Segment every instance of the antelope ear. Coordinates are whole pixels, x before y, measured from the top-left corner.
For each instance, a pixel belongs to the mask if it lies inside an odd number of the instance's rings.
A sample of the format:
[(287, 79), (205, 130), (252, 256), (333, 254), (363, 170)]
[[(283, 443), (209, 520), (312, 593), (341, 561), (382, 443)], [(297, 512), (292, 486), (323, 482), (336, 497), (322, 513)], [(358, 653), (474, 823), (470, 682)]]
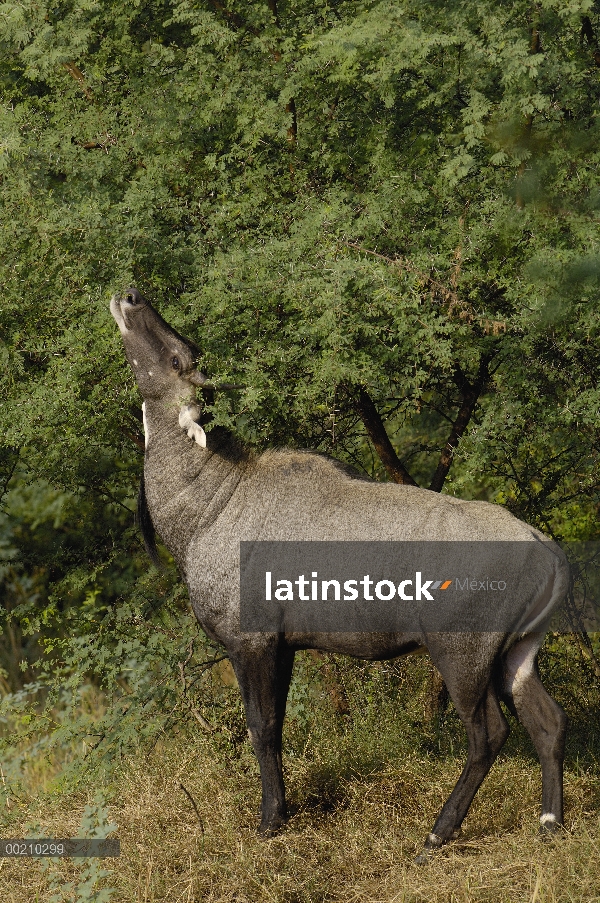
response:
[(194, 370), (187, 378), (193, 385), (198, 387), (202, 387), (206, 385), (208, 381), (207, 377), (198, 370)]

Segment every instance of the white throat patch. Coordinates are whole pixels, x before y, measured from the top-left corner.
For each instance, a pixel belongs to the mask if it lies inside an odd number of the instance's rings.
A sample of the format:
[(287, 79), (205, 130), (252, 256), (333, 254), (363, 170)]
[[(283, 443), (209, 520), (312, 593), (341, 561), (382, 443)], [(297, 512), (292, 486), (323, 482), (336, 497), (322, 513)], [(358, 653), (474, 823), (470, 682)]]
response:
[(206, 434), (199, 422), (201, 414), (201, 408), (196, 404), (192, 403), (183, 405), (180, 410), (179, 417), (179, 426), (187, 432), (188, 437), (192, 439), (202, 448), (206, 448)]
[(143, 402), (142, 407), (143, 423), (143, 427), (145, 439), (145, 447), (147, 447), (149, 440), (149, 431), (146, 416), (145, 402)]

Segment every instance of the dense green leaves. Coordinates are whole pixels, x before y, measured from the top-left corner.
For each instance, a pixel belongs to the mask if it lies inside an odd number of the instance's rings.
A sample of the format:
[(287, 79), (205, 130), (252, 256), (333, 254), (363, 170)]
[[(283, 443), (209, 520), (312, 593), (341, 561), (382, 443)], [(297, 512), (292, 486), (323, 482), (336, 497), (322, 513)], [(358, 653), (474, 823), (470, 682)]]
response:
[[(557, 418), (567, 429), (575, 396), (592, 391), (594, 364), (589, 355), (597, 327), (593, 303), (597, 286), (596, 205), (598, 70), (581, 22), (595, 23), (593, 3), (580, 3), (508, 4), (366, 3), (217, 5), (187, 2), (58, 4), (5, 3), (2, 8), (3, 84), (3, 197), (5, 214), (2, 317), (9, 399), (3, 424), (8, 445), (31, 448), (37, 430), (55, 439), (32, 463), (64, 484), (88, 484), (103, 457), (123, 452), (118, 436), (140, 430), (131, 417), (131, 379), (122, 369), (117, 336), (105, 310), (109, 291), (132, 281), (164, 303), (167, 316), (200, 342), (204, 365), (218, 375), (243, 376), (249, 387), (233, 409), (221, 398), (217, 417), (257, 440), (329, 445), (360, 459), (351, 402), (356, 385), (367, 385), (383, 409), (410, 418), (425, 405), (453, 419), (458, 398), (451, 376), (457, 363), (472, 378), (484, 353), (497, 360), (488, 415), (498, 430), (503, 405), (517, 406), (521, 419), (541, 425), (531, 406), (554, 397)], [(477, 469), (497, 465), (480, 442)], [(562, 365), (542, 348), (572, 349)], [(422, 481), (435, 462), (416, 464)], [(348, 428), (331, 426), (338, 409)]]
[[(145, 561), (128, 531), (141, 455), (140, 400), (107, 307), (111, 292), (134, 282), (201, 351), (200, 364), (212, 376), (245, 384), (243, 392), (217, 395), (213, 422), (229, 425), (254, 444), (293, 443), (328, 450), (380, 478), (387, 478), (357, 404), (360, 391), (369, 392), (401, 460), (419, 484), (428, 486), (448, 442), (446, 491), (496, 499), (563, 539), (597, 536), (599, 419), (598, 217), (600, 8), (591, 0), (524, 2), (256, 2), (198, 0), (7, 2), (0, 6), (0, 185), (3, 225), (0, 235), (1, 487), (19, 458), (20, 480), (42, 479), (67, 496), (83, 539), (41, 581), (66, 610), (106, 615), (108, 602), (129, 597)], [(90, 587), (96, 593), (91, 609), (82, 604)], [(58, 621), (48, 635), (65, 635)], [(465, 410), (465, 428), (452, 433)], [(81, 621), (73, 635), (89, 636)]]

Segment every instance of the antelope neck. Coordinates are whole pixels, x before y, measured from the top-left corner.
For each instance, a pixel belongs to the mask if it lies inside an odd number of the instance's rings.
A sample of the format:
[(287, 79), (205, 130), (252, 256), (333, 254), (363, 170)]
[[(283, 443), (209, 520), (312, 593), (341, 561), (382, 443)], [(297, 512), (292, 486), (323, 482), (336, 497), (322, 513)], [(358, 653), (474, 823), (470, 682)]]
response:
[(219, 427), (208, 434), (207, 448), (202, 448), (181, 429), (178, 422), (179, 406), (176, 402), (165, 406), (164, 401), (146, 400), (145, 415), (148, 432), (144, 468), (147, 501), (152, 520), (162, 540), (172, 553), (179, 567), (185, 571), (186, 554), (190, 541), (202, 531), (212, 525), (226, 506), (242, 478), (245, 468), (245, 457), (235, 449), (230, 433)]

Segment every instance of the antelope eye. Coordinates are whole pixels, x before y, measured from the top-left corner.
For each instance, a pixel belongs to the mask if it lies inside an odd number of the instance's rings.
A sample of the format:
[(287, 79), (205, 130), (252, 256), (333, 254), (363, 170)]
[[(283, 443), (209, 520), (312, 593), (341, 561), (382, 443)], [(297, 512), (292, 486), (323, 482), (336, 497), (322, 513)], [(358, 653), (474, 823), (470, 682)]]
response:
[(180, 366), (180, 361), (178, 357), (174, 355), (171, 361), (172, 368), (176, 370), (179, 370)]

